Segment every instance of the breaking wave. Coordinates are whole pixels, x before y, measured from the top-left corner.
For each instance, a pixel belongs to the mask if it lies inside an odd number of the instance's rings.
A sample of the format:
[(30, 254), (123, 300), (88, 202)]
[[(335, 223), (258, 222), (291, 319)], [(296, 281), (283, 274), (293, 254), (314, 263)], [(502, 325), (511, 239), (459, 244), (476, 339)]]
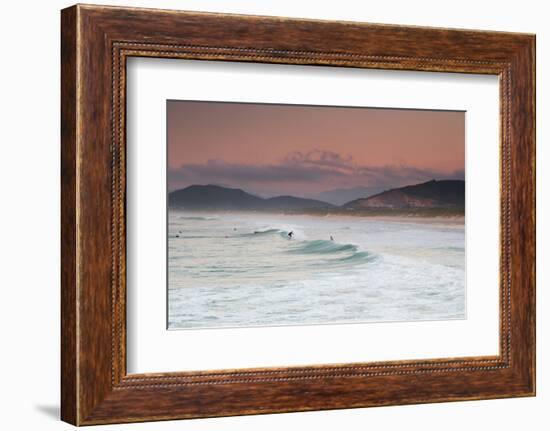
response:
[(317, 254), (320, 260), (311, 263), (315, 265), (324, 265), (332, 263), (355, 265), (374, 261), (377, 255), (361, 249), (357, 245), (348, 243), (339, 243), (332, 240), (315, 239), (313, 240), (291, 238), (288, 235), (290, 231), (282, 229), (272, 228), (267, 229), (257, 230), (251, 233), (242, 234), (243, 237), (256, 237), (258, 238), (278, 236), (285, 240), (291, 240), (288, 248), (284, 251), (288, 254), (303, 255), (314, 259)]

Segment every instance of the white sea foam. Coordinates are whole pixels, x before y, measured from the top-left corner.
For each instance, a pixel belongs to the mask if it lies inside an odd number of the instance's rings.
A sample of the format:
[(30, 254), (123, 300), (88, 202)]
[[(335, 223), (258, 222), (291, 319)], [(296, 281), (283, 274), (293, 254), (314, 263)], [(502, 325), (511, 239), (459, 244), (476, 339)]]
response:
[(460, 319), (465, 317), (465, 272), (464, 225), (385, 221), (356, 217), (326, 217), (274, 215), (259, 213), (188, 213), (170, 210), (169, 215), (169, 286), (168, 295), (169, 329), (338, 323)]

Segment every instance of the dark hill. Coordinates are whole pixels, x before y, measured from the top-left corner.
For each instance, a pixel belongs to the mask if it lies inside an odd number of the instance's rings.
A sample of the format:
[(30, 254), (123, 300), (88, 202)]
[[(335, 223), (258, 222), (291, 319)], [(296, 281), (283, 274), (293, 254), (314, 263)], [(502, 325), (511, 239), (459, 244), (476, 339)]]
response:
[(208, 209), (225, 210), (268, 209), (294, 209), (317, 208), (332, 207), (332, 205), (321, 201), (310, 199), (306, 199), (290, 196), (282, 196), (266, 199), (247, 193), (240, 189), (235, 189), (212, 185), (193, 185), (186, 188), (170, 192), (168, 198), (168, 203), (170, 207), (180, 207), (188, 209), (204, 210)]
[(389, 190), (367, 198), (357, 199), (347, 203), (342, 207), (359, 209), (362, 208), (455, 208), (464, 207), (465, 203), (465, 182), (462, 180), (432, 180), (425, 183), (417, 184)]
[(316, 208), (320, 208), (333, 207), (333, 205), (322, 201), (311, 199), (292, 197), (294, 196), (279, 196), (264, 200), (263, 207), (273, 209), (293, 209)]
[(213, 185), (193, 185), (186, 188), (174, 191), (169, 193), (168, 202), (170, 207), (184, 207), (188, 209), (247, 209), (259, 206), (264, 199), (247, 193), (239, 189), (234, 189)]

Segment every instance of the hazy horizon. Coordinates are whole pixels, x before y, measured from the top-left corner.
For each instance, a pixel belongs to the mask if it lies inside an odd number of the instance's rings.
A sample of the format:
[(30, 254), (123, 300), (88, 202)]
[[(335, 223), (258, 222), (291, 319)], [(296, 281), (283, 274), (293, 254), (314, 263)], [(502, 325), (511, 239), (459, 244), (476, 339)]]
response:
[(343, 107), (184, 101), (167, 101), (168, 190), (171, 191), (189, 186), (210, 184), (239, 189), (263, 197), (286, 195), (319, 199), (331, 202), (344, 199), (346, 195), (373, 194), (389, 189), (431, 180), (464, 179), (465, 112)]

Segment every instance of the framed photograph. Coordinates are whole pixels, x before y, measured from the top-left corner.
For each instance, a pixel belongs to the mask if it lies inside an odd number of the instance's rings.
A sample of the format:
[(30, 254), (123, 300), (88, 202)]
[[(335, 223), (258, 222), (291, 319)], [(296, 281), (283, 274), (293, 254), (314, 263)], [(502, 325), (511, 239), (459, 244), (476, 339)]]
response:
[(84, 425), (527, 396), (535, 395), (535, 35), (96, 6), (79, 4), (62, 11), (62, 338), (61, 419), (76, 425)]

